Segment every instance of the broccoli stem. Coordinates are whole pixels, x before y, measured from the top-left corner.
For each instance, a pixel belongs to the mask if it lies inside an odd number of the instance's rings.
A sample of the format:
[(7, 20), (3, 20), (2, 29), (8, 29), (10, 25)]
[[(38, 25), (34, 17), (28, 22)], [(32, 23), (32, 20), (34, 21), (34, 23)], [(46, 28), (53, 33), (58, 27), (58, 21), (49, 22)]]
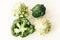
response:
[(25, 28), (24, 27), (25, 23), (24, 22), (21, 26), (18, 22), (17, 24), (17, 27), (19, 27), (19, 30), (23, 32), (25, 32), (23, 31), (27, 29)]

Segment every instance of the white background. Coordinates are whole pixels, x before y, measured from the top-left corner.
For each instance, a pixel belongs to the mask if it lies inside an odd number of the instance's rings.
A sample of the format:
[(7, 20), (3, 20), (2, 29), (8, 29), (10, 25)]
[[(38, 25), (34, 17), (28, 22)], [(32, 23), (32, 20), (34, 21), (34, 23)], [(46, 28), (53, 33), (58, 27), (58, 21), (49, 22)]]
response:
[[(58, 0), (0, 0), (0, 40), (60, 40), (60, 1)], [(10, 31), (12, 23), (14, 19), (14, 18), (12, 14), (12, 9), (15, 4), (19, 2), (21, 2), (19, 1), (26, 3), (26, 5), (28, 5), (30, 9), (36, 4), (44, 4), (46, 8), (46, 12), (45, 17), (50, 20), (52, 27), (51, 31), (46, 35), (45, 36), (41, 36), (35, 33), (32, 34), (24, 38), (19, 37), (15, 37), (11, 35), (11, 31)]]

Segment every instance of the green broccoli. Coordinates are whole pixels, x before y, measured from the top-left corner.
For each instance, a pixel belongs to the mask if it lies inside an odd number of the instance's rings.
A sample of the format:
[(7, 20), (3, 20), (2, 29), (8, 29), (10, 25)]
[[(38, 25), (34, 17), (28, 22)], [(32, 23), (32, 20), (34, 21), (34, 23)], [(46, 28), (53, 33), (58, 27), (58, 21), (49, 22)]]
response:
[(29, 22), (30, 21), (26, 19), (28, 18), (21, 17), (18, 19), (14, 20), (11, 30), (13, 35), (15, 36), (19, 36), (20, 35), (22, 37), (26, 37), (28, 35), (33, 33), (35, 29), (34, 30), (34, 25), (33, 25)]
[(38, 4), (32, 8), (32, 16), (36, 18), (41, 16), (45, 15), (45, 10), (46, 10), (45, 6), (41, 4)]

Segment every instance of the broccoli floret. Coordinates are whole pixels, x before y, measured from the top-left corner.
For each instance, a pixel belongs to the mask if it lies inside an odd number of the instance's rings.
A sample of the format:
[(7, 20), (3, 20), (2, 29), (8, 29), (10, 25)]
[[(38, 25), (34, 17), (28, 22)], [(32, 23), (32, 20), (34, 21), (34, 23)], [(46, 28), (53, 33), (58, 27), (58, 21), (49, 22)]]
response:
[(24, 3), (19, 3), (14, 7), (13, 11), (13, 15), (17, 17), (27, 17), (29, 15), (28, 11), (29, 13), (28, 8)]
[(36, 18), (42, 16), (46, 15), (45, 14), (45, 11), (46, 9), (44, 5), (42, 4), (39, 4), (35, 5), (32, 9), (32, 16)]
[(30, 20), (25, 19), (27, 18), (21, 17), (18, 19), (14, 20), (11, 30), (12, 30), (12, 34), (15, 36), (19, 36), (20, 35), (22, 37), (26, 37), (28, 35), (33, 33), (35, 29), (34, 30), (34, 25), (33, 25), (28, 21)]

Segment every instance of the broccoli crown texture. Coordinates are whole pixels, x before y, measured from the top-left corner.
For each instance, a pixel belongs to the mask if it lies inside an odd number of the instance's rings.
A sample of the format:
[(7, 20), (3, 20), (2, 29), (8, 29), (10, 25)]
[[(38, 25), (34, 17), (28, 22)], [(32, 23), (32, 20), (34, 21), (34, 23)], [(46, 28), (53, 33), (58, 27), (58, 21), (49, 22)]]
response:
[(45, 7), (43, 4), (39, 4), (35, 5), (32, 9), (32, 16), (36, 18), (44, 15), (45, 13), (46, 8)]
[(13, 15), (17, 17), (27, 17), (28, 15), (28, 7), (23, 3), (19, 3), (14, 7), (13, 11)]
[(22, 17), (21, 17), (18, 19), (14, 20), (11, 30), (12, 30), (12, 34), (15, 36), (19, 36), (20, 35), (22, 37), (26, 37), (28, 35), (33, 33), (34, 31), (34, 25), (31, 24), (26, 18)]

